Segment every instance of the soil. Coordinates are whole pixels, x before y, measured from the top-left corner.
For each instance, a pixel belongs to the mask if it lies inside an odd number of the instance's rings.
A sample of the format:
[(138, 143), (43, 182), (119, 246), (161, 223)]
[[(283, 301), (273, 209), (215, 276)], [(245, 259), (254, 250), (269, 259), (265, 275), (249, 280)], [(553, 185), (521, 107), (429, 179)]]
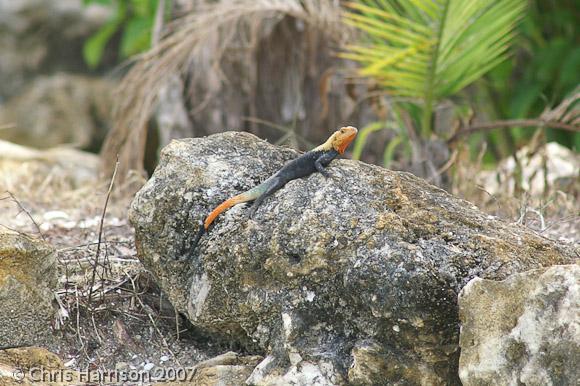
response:
[[(154, 368), (186, 369), (202, 361), (230, 351), (245, 353), (241, 348), (205, 335), (198, 331), (183, 317), (176, 312), (137, 258), (132, 229), (125, 218), (130, 197), (115, 197), (109, 202), (103, 222), (101, 240), (99, 245), (99, 231), (106, 188), (103, 184), (92, 195), (79, 194), (76, 201), (58, 201), (59, 193), (51, 190), (52, 199), (46, 201), (46, 195), (35, 200), (30, 191), (0, 195), (0, 226), (37, 235), (53, 246), (57, 252), (59, 280), (56, 294), (59, 299), (60, 317), (55, 318), (53, 325), (55, 341), (46, 348), (57, 354), (68, 368), (78, 370), (103, 370), (148, 371)], [(94, 264), (98, 249), (99, 260), (95, 270)], [(91, 282), (94, 290), (90, 294)]]

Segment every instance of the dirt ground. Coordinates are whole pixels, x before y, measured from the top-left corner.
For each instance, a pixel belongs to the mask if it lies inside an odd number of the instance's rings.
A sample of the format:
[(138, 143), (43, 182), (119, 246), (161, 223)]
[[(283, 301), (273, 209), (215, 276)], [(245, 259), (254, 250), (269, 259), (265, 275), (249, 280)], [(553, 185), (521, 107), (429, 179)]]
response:
[[(239, 348), (202, 335), (184, 318), (176, 313), (136, 256), (133, 232), (127, 221), (127, 211), (132, 196), (118, 193), (118, 189), (113, 189), (104, 218), (102, 214), (108, 190), (108, 181), (76, 186), (66, 174), (71, 171), (61, 170), (56, 173), (46, 173), (47, 164), (37, 165), (33, 162), (25, 162), (16, 167), (12, 164), (8, 170), (0, 162), (0, 226), (42, 238), (53, 246), (57, 252), (59, 278), (57, 293), (59, 313), (53, 324), (55, 343), (46, 348), (58, 355), (68, 368), (79, 370), (126, 370), (147, 371), (154, 367), (187, 368), (201, 361), (232, 350), (242, 352)], [(95, 269), (95, 259), (98, 254), (98, 262)]]

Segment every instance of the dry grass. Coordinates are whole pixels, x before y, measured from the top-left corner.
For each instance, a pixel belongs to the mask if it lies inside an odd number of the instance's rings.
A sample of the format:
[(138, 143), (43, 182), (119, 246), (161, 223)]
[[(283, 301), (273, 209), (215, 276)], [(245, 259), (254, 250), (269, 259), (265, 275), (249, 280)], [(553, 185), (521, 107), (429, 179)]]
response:
[(202, 102), (192, 110), (200, 109), (213, 97), (222, 84), (227, 84), (228, 80), (220, 70), (220, 63), (225, 56), (246, 56), (248, 61), (252, 61), (252, 53), (257, 43), (271, 33), (274, 25), (285, 17), (291, 17), (313, 26), (333, 39), (340, 40), (345, 34), (345, 28), (341, 25), (339, 1), (333, 0), (232, 0), (209, 4), (174, 22), (169, 29), (170, 33), (148, 52), (137, 59), (135, 64), (124, 78), (119, 88), (114, 128), (107, 138), (102, 154), (109, 175), (114, 165), (113, 161), (118, 153), (121, 164), (119, 174), (122, 180), (129, 170), (142, 170), (147, 124), (155, 107), (159, 93), (171, 77), (181, 73), (187, 75), (190, 84), (196, 84), (198, 79), (210, 77), (209, 86), (204, 95), (197, 95), (196, 99)]
[[(98, 178), (96, 164), (88, 166), (82, 176), (78, 176), (78, 165), (63, 163), (44, 152), (23, 152), (18, 149), (17, 159), (0, 158), (0, 226), (40, 237), (55, 247), (57, 258), (58, 285), (55, 294), (57, 309), (54, 321), (55, 343), (46, 347), (61, 357), (70, 368), (85, 370), (89, 367), (103, 370), (116, 368), (118, 363), (126, 363), (127, 369), (142, 370), (148, 362), (160, 366), (190, 366), (226, 350), (221, 347), (209, 348), (191, 334), (190, 327), (167, 301), (137, 257), (133, 231), (126, 219), (126, 213), (131, 197), (120, 194), (122, 187), (113, 192), (104, 218), (104, 206), (110, 181)], [(86, 154), (79, 153), (79, 161)]]
[[(477, 161), (471, 163), (466, 156), (456, 164), (452, 193), (474, 203), (485, 212), (513, 223), (528, 227), (549, 238), (573, 244), (580, 244), (580, 156), (572, 151), (554, 144), (547, 146), (540, 144), (519, 150), (516, 163), (513, 159), (504, 160), (491, 171), (483, 170), (482, 159), (484, 147)], [(555, 153), (553, 145), (562, 153)], [(552, 149), (550, 155), (547, 149)]]

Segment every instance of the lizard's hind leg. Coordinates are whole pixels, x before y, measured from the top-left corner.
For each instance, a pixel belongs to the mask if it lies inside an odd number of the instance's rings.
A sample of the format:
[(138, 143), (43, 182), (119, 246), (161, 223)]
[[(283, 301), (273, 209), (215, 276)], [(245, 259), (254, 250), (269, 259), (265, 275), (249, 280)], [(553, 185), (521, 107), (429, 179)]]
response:
[(265, 199), (270, 195), (279, 189), (284, 185), (280, 178), (273, 178), (267, 186), (263, 193), (254, 201), (248, 212), (247, 217), (249, 219), (253, 219), (254, 215), (258, 208)]

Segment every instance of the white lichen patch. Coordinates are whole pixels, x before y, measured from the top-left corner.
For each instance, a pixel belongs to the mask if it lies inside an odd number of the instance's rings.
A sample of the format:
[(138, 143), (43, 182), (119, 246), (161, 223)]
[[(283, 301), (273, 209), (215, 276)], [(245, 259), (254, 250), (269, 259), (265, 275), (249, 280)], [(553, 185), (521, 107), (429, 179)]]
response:
[(204, 273), (201, 277), (197, 276), (192, 282), (189, 293), (188, 312), (189, 316), (194, 320), (198, 318), (201, 314), (204, 308), (205, 302), (211, 288), (211, 284), (208, 279), (207, 274)]
[(505, 365), (505, 361), (502, 355), (502, 341), (498, 338), (492, 338), (480, 343), (477, 348), (477, 355), (480, 361), (472, 362), (465, 366), (460, 366), (459, 371), (459, 377), (464, 382), (469, 378), (471, 374), (484, 374), (493, 377), (497, 370), (501, 368)]
[(285, 334), (286, 338), (289, 338), (292, 332), (292, 318), (290, 314), (286, 313), (282, 313), (282, 318), (284, 334)]
[(308, 302), (312, 302), (315, 298), (316, 296), (315, 292), (311, 291), (309, 291), (305, 286), (304, 288), (305, 298)]
[(291, 366), (295, 366), (302, 361), (302, 359), (301, 355), (296, 352), (291, 352), (288, 354), (290, 362), (293, 365)]
[(292, 366), (286, 374), (275, 384), (280, 385), (294, 385), (329, 386), (335, 385), (336, 379), (335, 371), (332, 365), (325, 363), (324, 369), (311, 362), (300, 362), (299, 366)]

